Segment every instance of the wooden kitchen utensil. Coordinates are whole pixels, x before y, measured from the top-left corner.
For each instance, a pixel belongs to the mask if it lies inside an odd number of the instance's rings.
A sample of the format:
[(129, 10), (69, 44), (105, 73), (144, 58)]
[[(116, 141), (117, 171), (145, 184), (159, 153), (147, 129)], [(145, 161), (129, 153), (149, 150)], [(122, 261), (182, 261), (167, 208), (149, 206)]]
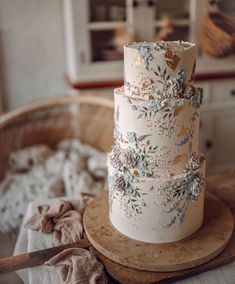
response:
[[(224, 265), (234, 260), (235, 260), (235, 232), (234, 231), (231, 239), (227, 247), (216, 257), (212, 260), (206, 263), (196, 267), (189, 269), (179, 271), (169, 272), (153, 272), (135, 269), (124, 266), (113, 261), (106, 257), (98, 251), (92, 246), (89, 248), (95, 255), (104, 265), (106, 270), (112, 277), (116, 279), (122, 283), (155, 284), (164, 281), (175, 281), (189, 277), (213, 269), (217, 268), (219, 266)], [(208, 191), (214, 194), (224, 201), (227, 206), (229, 207), (233, 214), (233, 218), (235, 218), (235, 172), (229, 172), (211, 176), (207, 178), (207, 187)], [(213, 208), (212, 213), (218, 209)], [(8, 268), (4, 271), (9, 271)]]
[(86, 239), (82, 239), (77, 242), (69, 244), (63, 245), (41, 250), (13, 256), (2, 258), (0, 258), (0, 274), (6, 273), (26, 268), (42, 265), (47, 261), (62, 251), (66, 249), (73, 248), (88, 248), (90, 244), (88, 243), (90, 242)]

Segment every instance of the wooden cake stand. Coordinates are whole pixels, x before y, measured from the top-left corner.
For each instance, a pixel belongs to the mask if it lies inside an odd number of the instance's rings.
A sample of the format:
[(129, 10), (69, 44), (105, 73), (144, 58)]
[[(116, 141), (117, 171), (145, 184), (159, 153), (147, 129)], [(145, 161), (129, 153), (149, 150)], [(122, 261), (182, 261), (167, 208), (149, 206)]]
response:
[[(159, 272), (177, 271), (191, 268), (207, 262), (216, 257), (227, 245), (231, 237), (233, 230), (233, 216), (229, 208), (217, 197), (210, 193), (206, 192), (204, 221), (202, 227), (195, 233), (186, 239), (173, 243), (157, 244), (141, 242), (130, 238), (122, 234), (114, 228), (109, 219), (108, 208), (108, 193), (107, 192), (97, 197), (89, 204), (84, 213), (84, 225), (87, 237), (91, 243), (100, 254), (115, 262), (128, 267), (143, 270)], [(107, 265), (104, 266), (112, 276), (112, 272)]]

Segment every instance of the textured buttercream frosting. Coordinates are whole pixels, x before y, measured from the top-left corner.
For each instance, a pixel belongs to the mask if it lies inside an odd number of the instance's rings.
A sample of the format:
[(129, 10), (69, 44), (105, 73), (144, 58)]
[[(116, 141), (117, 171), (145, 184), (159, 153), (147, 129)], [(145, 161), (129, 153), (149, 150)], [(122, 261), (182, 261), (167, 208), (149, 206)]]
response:
[(109, 200), (110, 212), (110, 219), (114, 226), (122, 233), (132, 238), (142, 241), (154, 243), (160, 243), (177, 241), (190, 235), (196, 231), (201, 225), (203, 221), (204, 195), (204, 182), (205, 162), (201, 163), (200, 167), (170, 178), (156, 177), (138, 177), (131, 173), (122, 170), (117, 172), (108, 161), (108, 168), (110, 176), (115, 176), (110, 182)]
[(183, 71), (185, 76), (184, 80), (189, 83), (193, 81), (196, 62), (196, 48), (195, 44), (178, 41), (173, 42), (168, 42), (148, 43), (146, 42), (129, 44), (124, 47), (124, 82), (127, 93), (131, 93), (133, 89), (139, 95), (151, 92), (152, 94), (162, 90), (162, 84), (169, 79), (180, 77), (180, 72)]
[(194, 44), (178, 41), (177, 42), (135, 43), (124, 46), (124, 63), (125, 85), (121, 88), (115, 89), (114, 93), (115, 101), (115, 109), (114, 116), (115, 126), (114, 133), (115, 143), (111, 151), (108, 155), (110, 216), (111, 221), (118, 230), (129, 237), (143, 241), (157, 243), (177, 241), (190, 235), (200, 227), (203, 219), (205, 160), (198, 150), (199, 112), (202, 96), (202, 89), (196, 88), (193, 84), (195, 65), (196, 48)]

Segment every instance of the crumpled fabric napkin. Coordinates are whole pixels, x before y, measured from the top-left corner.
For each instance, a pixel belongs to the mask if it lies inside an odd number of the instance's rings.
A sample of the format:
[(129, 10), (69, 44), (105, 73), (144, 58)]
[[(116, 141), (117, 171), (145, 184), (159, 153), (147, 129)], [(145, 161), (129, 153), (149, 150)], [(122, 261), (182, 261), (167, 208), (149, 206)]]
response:
[(83, 233), (82, 216), (80, 212), (74, 210), (72, 204), (66, 201), (61, 200), (51, 205), (47, 205), (47, 204), (39, 206), (38, 207), (35, 212), (30, 219), (26, 222), (25, 227), (26, 228), (42, 232), (47, 234), (52, 233), (55, 245), (65, 244), (70, 243), (77, 241), (82, 238)]
[[(57, 255), (52, 258), (44, 264), (55, 266), (58, 274), (63, 283), (70, 284), (74, 284), (85, 283), (94, 284), (98, 282), (101, 283), (105, 283), (103, 271), (103, 267), (89, 251), (81, 248), (74, 249), (67, 249), (63, 251)], [(73, 271), (76, 267), (76, 272)]]
[[(83, 230), (82, 215), (85, 207), (92, 198), (90, 194), (80, 194), (74, 201), (68, 202), (70, 201), (58, 200), (53, 203), (38, 206), (33, 215), (29, 218), (25, 224), (25, 228), (26, 228), (42, 232), (47, 234), (52, 233), (53, 238), (55, 245), (71, 243), (77, 241), (83, 237)], [(61, 283), (68, 284), (68, 283), (75, 284), (83, 284), (91, 283), (89, 284), (97, 283), (98, 278), (100, 283), (106, 283), (103, 266), (88, 250), (79, 248), (71, 248), (63, 251), (49, 260), (45, 265), (52, 265), (55, 267), (61, 281)]]

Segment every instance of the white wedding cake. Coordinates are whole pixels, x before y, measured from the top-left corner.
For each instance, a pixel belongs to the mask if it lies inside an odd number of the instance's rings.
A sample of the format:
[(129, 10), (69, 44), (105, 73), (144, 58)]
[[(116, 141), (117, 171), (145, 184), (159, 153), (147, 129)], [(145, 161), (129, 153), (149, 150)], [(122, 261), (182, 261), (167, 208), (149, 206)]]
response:
[(196, 48), (194, 44), (180, 41), (173, 42), (135, 43), (124, 46), (124, 86), (114, 90), (115, 104), (115, 129), (114, 133), (115, 144), (108, 156), (109, 184), (109, 211), (110, 219), (114, 227), (128, 237), (141, 241), (155, 243), (173, 242), (184, 238), (194, 233), (201, 226), (203, 219), (205, 179), (205, 159), (198, 149), (199, 139), (199, 113), (202, 97), (202, 89), (193, 85), (196, 60)]

